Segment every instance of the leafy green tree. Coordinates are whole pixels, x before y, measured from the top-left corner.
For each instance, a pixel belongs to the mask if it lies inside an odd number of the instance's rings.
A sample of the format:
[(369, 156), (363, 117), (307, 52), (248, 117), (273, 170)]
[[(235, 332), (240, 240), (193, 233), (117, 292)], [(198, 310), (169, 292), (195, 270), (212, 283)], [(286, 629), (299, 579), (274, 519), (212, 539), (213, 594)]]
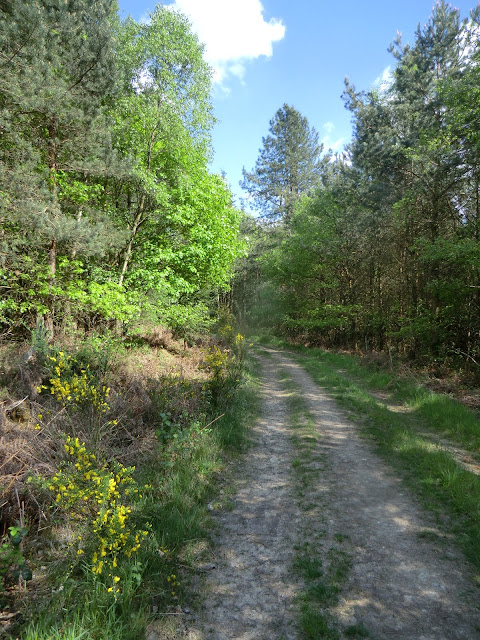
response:
[(438, 93), (444, 109), (443, 118), (446, 126), (443, 137), (443, 147), (456, 154), (458, 179), (456, 189), (459, 207), (462, 211), (470, 234), (478, 240), (480, 236), (480, 228), (478, 194), (480, 182), (480, 75), (480, 50), (477, 33), (480, 20), (480, 7), (476, 8), (462, 31), (462, 39), (464, 46), (464, 52), (460, 61), (461, 72), (443, 79), (440, 84)]
[(231, 194), (221, 178), (210, 174), (205, 169), (192, 176), (192, 183), (172, 209), (159, 217), (153, 217), (146, 222), (137, 243), (130, 269), (125, 280), (126, 286), (151, 294), (153, 300), (158, 294), (164, 305), (166, 296), (170, 303), (193, 296), (200, 290), (228, 286), (233, 264), (237, 256), (242, 249), (238, 234), (240, 214), (231, 204)]
[(164, 307), (181, 300), (186, 304), (190, 296), (196, 305), (197, 293), (206, 288), (227, 286), (231, 267), (240, 247), (238, 236), (239, 213), (232, 206), (230, 193), (222, 179), (209, 173), (207, 169), (210, 146), (210, 133), (213, 122), (211, 102), (211, 71), (202, 58), (203, 50), (185, 17), (158, 5), (147, 24), (138, 24), (129, 18), (119, 29), (119, 60), (123, 85), (122, 95), (112, 108), (114, 146), (129, 162), (132, 170), (110, 183), (114, 219), (128, 232), (127, 242), (115, 265), (119, 285), (146, 295), (154, 305), (158, 303), (162, 317), (169, 314)]
[(243, 180), (240, 185), (248, 192), (257, 210), (266, 218), (275, 222), (283, 220), (288, 222), (301, 196), (309, 193), (319, 185), (322, 168), (321, 154), (323, 147), (318, 140), (318, 135), (314, 128), (309, 126), (307, 119), (291, 106), (285, 104), (276, 113), (269, 126), (270, 134), (262, 139), (263, 145), (253, 171), (249, 172), (243, 169)]
[(118, 283), (123, 284), (136, 247), (141, 245), (141, 235), (149, 220), (166, 221), (175, 207), (175, 193), (184, 189), (181, 181), (199, 166), (205, 166), (212, 122), (210, 97), (211, 73), (202, 56), (203, 50), (185, 17), (158, 5), (147, 24), (138, 24), (129, 18), (121, 27), (119, 57), (123, 82), (122, 96), (115, 104), (112, 112), (114, 144), (123, 156), (130, 158), (132, 170), (129, 176), (114, 183), (114, 198), (119, 219), (127, 226), (129, 238), (122, 256)]
[(376, 214), (366, 226), (371, 238), (382, 237), (390, 243), (391, 251), (375, 264), (374, 272), (380, 274), (379, 286), (386, 313), (398, 321), (390, 324), (391, 333), (408, 345), (412, 355), (418, 354), (419, 350), (437, 352), (448, 342), (447, 320), (442, 319), (445, 301), (440, 299), (436, 283), (440, 278), (439, 264), (426, 258), (426, 246), (454, 236), (461, 225), (462, 214), (456, 199), (463, 172), (461, 158), (447, 136), (445, 103), (441, 91), (442, 84), (460, 77), (465, 53), (464, 42), (465, 22), (460, 22), (459, 13), (444, 2), (440, 2), (435, 7), (430, 19), (424, 27), (418, 27), (413, 45), (403, 45), (398, 37), (391, 49), (397, 61), (391, 85), (385, 92), (372, 91), (367, 94), (359, 94), (347, 83), (347, 105), (354, 114), (354, 139), (350, 150), (353, 163), (367, 179), (361, 200)]
[(211, 288), (228, 286), (231, 265), (242, 246), (237, 239), (239, 214), (232, 205), (230, 193), (221, 178), (209, 174), (210, 132), (213, 121), (210, 96), (211, 72), (202, 57), (203, 50), (185, 17), (162, 6), (156, 8), (149, 23), (140, 25), (129, 19), (121, 24), (113, 0), (87, 0), (23, 2), (15, 0), (0, 5), (0, 107), (1, 111), (0, 168), (0, 322), (6, 326), (31, 325), (39, 315), (47, 318), (49, 330), (70, 317), (87, 327), (100, 318), (126, 321), (146, 308), (166, 318), (168, 305), (183, 303), (189, 318), (188, 304), (201, 304)]

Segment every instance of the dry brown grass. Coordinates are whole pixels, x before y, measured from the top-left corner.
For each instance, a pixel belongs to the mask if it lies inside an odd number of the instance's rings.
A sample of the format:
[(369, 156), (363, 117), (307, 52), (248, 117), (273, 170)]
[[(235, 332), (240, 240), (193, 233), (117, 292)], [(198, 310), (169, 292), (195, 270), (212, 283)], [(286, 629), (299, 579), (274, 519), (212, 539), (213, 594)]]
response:
[[(81, 411), (64, 410), (49, 394), (39, 396), (37, 389), (46, 373), (33, 357), (28, 360), (29, 346), (25, 344), (0, 345), (0, 536), (18, 519), (18, 495), (24, 504), (30, 524), (38, 524), (44, 521), (46, 508), (27, 482), (29, 475), (47, 477), (54, 473), (64, 456), (61, 432), (77, 436), (100, 456), (106, 459), (113, 458), (126, 465), (135, 465), (156, 453), (159, 444), (155, 434), (155, 414), (158, 410), (158, 398), (168, 404), (167, 409), (175, 414), (183, 412), (193, 413), (196, 400), (191, 392), (193, 387), (199, 388), (208, 376), (202, 366), (206, 349), (198, 346), (183, 349), (183, 342), (174, 341), (171, 333), (162, 328), (150, 328), (139, 336), (139, 346), (114, 355), (105, 382), (111, 388), (108, 413), (100, 417), (88, 409)], [(28, 408), (28, 419), (23, 422), (16, 421), (8, 409), (22, 399)], [(189, 392), (180, 384), (176, 389), (172, 381), (188, 381)], [(68, 348), (74, 353), (77, 345), (73, 341)], [(42, 425), (40, 430), (34, 429), (37, 424)]]
[(0, 536), (4, 536), (8, 527), (13, 525), (19, 518), (19, 500), (24, 503), (28, 519), (32, 523), (40, 521), (44, 516), (43, 509), (31, 492), (26, 481), (32, 471), (38, 474), (48, 476), (53, 473), (58, 463), (58, 448), (48, 433), (41, 433), (35, 430), (35, 424), (33, 420), (21, 423), (7, 419), (4, 407), (2, 411), (2, 428), (0, 436)]

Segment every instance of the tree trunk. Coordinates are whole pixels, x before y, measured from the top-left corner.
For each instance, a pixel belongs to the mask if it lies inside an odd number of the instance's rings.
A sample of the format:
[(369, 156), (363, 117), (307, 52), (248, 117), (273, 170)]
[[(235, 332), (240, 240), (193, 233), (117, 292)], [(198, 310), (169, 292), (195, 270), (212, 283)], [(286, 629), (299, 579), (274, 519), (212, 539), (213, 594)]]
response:
[[(130, 237), (125, 253), (122, 267), (120, 275), (118, 284), (122, 286), (128, 269), (132, 253), (133, 247), (134, 242), (140, 226), (142, 222), (141, 211), (140, 211), (135, 218)], [(143, 196), (142, 199), (143, 202)]]

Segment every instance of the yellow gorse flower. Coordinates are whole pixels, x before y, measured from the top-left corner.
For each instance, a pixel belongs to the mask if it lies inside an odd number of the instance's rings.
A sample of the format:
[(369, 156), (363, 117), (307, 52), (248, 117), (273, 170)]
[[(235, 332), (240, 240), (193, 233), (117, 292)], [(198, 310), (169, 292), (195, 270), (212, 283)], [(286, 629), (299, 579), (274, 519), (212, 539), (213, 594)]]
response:
[[(65, 406), (70, 405), (82, 405), (90, 403), (97, 412), (104, 413), (110, 408), (107, 400), (111, 389), (104, 385), (99, 388), (93, 375), (86, 369), (81, 369), (80, 375), (71, 370), (78, 363), (72, 356), (66, 355), (60, 351), (57, 358), (52, 356), (48, 359), (57, 365), (54, 368), (54, 375), (49, 379), (50, 387), (50, 394), (55, 396), (56, 400)], [(48, 389), (44, 384), (36, 388), (39, 393)]]
[(210, 351), (205, 357), (205, 361), (207, 368), (211, 370), (215, 376), (219, 376), (222, 372), (226, 370), (228, 362), (228, 351), (222, 350), (215, 344)]
[[(124, 503), (125, 497), (139, 494), (139, 490), (132, 476), (135, 467), (124, 467), (115, 462), (101, 464), (95, 455), (87, 451), (85, 443), (69, 436), (64, 436), (64, 447), (69, 458), (50, 480), (49, 489), (56, 495), (55, 502), (75, 517), (88, 511), (91, 515), (91, 527), (96, 548), (91, 557), (91, 570), (96, 576), (104, 575), (113, 579), (115, 587), (113, 591), (117, 593), (116, 583), (120, 581), (119, 576), (113, 576), (113, 571), (117, 566), (121, 556), (131, 557), (140, 547), (142, 542), (149, 534), (148, 528), (137, 532), (129, 520), (132, 509)], [(79, 548), (76, 555), (82, 555), (84, 550)]]

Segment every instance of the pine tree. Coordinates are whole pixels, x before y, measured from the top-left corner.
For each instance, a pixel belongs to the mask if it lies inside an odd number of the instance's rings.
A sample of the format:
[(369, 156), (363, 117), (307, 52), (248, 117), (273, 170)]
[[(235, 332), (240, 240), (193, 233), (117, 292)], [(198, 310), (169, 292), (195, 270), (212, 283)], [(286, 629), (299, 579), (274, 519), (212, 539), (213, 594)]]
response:
[[(110, 155), (109, 134), (103, 108), (115, 88), (114, 21), (116, 5), (114, 0), (64, 0), (36, 1), (13, 0), (0, 6), (0, 101), (2, 128), (0, 148), (0, 216), (7, 221), (2, 258), (4, 270), (26, 271), (33, 258), (37, 268), (48, 274), (51, 290), (45, 305), (38, 305), (37, 311), (43, 313), (48, 307), (52, 318), (55, 279), (59, 255), (103, 254), (115, 239), (103, 211), (101, 180), (113, 169)], [(23, 284), (31, 288), (32, 280)]]
[(263, 145), (253, 171), (248, 173), (244, 168), (241, 185), (252, 198), (256, 208), (266, 218), (272, 221), (289, 221), (301, 196), (310, 192), (319, 185), (322, 166), (320, 155), (323, 147), (318, 140), (318, 135), (314, 128), (309, 126), (307, 119), (291, 106), (285, 104), (276, 113), (269, 126), (270, 135), (262, 139)]

